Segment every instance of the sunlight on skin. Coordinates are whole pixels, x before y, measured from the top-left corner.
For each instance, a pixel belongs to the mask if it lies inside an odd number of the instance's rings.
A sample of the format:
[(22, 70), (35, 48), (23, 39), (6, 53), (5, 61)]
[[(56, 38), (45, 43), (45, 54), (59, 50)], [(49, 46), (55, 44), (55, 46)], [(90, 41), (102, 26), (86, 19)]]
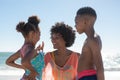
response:
[[(50, 63), (48, 63), (45, 68), (43, 72), (43, 80), (55, 80), (53, 75), (51, 74), (53, 74), (52, 71), (52, 67)], [(46, 76), (47, 76), (47, 77), (46, 78)]]

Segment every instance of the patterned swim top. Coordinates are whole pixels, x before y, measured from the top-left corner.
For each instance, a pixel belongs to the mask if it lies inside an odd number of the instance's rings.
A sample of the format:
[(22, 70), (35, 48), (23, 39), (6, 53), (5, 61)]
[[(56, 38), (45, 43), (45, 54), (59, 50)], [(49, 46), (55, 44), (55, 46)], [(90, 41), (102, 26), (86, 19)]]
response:
[[(44, 67), (44, 55), (41, 54), (44, 54), (40, 52), (35, 58), (31, 60), (31, 63), (34, 68), (39, 74), (40, 75), (36, 77), (36, 80), (41, 80), (43, 67)], [(30, 74), (30, 71), (26, 69), (25, 74), (28, 75)]]
[[(44, 53), (43, 52), (39, 52), (41, 53), (37, 53), (39, 54), (34, 58), (31, 60), (31, 64), (33, 67), (37, 72), (38, 74), (39, 72), (39, 76), (36, 77), (36, 80), (41, 80), (43, 67), (44, 67)], [(30, 72), (27, 68), (25, 71), (25, 75), (29, 75), (30, 73)], [(24, 47), (23, 50), (25, 50)], [(26, 45), (26, 47), (27, 47), (27, 46)], [(22, 52), (22, 54), (23, 54), (23, 53)]]
[(77, 71), (78, 61), (78, 57), (77, 53), (72, 53), (67, 61), (63, 67), (58, 67), (60, 66), (56, 65), (54, 60), (51, 54), (53, 53), (47, 53), (44, 58), (45, 60), (45, 67), (43, 71), (43, 73), (42, 80), (77, 80)]

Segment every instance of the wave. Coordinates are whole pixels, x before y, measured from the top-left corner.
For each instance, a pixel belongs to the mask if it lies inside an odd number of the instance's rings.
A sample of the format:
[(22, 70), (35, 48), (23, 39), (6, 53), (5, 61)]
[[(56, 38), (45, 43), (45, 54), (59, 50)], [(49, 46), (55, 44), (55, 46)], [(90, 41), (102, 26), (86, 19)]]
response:
[(0, 70), (0, 75), (4, 76), (9, 75), (21, 75), (21, 77), (24, 73), (24, 70), (18, 69), (14, 70), (16, 69), (12, 70)]
[(103, 57), (103, 61), (105, 70), (112, 71), (116, 70), (114, 71), (120, 71), (120, 53), (117, 53), (113, 55), (104, 55)]
[[(103, 63), (105, 71), (120, 71), (120, 53), (117, 53), (113, 55), (106, 54), (102, 55), (103, 57)], [(12, 52), (0, 52), (0, 73), (2, 69), (3, 70), (9, 70), (7, 71), (12, 70), (13, 70), (13, 71), (17, 69), (13, 67), (11, 67), (5, 64), (6, 59), (11, 55), (14, 53)], [(18, 59), (16, 62), (20, 64), (21, 59)]]

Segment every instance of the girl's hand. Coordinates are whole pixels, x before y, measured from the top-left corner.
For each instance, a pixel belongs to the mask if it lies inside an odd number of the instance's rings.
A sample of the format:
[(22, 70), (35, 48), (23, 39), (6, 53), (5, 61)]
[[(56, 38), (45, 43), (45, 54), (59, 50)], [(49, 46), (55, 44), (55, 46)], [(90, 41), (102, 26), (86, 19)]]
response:
[(21, 67), (22, 69), (26, 70), (26, 69), (22, 64)]
[(35, 79), (38, 74), (37, 72), (31, 72), (27, 77), (28, 80), (37, 80)]
[(43, 41), (41, 46), (40, 44), (36, 49), (38, 51), (42, 51), (43, 52), (44, 47), (44, 43)]

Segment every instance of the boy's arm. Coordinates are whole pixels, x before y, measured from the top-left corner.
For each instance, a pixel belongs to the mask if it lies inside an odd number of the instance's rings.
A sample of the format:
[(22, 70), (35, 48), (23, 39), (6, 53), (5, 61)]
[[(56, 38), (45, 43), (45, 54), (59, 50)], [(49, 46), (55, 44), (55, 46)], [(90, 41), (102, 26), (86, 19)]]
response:
[(104, 80), (104, 71), (102, 58), (101, 53), (101, 48), (99, 42), (98, 44), (96, 40), (91, 40), (89, 45), (93, 56), (93, 61), (95, 65), (97, 72), (97, 80)]

